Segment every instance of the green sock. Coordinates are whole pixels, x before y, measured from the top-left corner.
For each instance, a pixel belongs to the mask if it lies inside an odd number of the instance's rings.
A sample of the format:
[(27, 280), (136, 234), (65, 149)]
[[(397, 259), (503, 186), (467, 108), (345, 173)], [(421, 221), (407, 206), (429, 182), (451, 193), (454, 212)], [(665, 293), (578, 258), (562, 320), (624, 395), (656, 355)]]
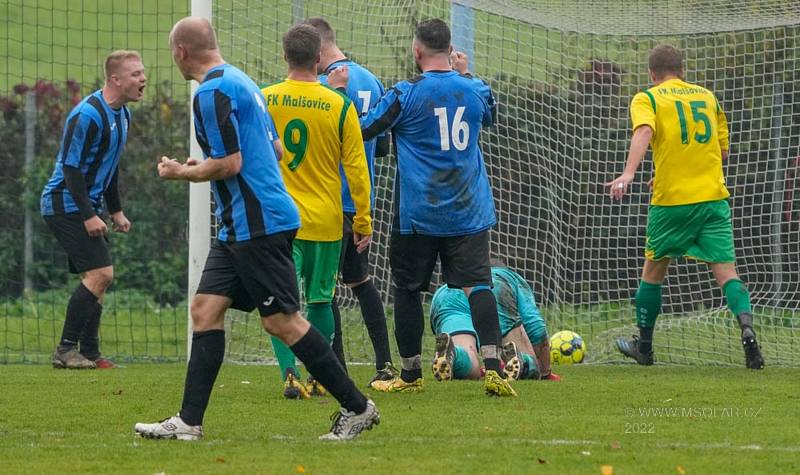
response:
[(271, 339), (275, 355), (281, 371), (283, 381), (287, 378), (287, 370), (292, 369), (295, 375), (299, 380), (300, 376), (300, 373), (296, 365), (295, 355), (288, 346), (284, 344), (281, 340), (274, 336), (271, 336)]
[(729, 308), (733, 313), (735, 317), (743, 313), (752, 313), (749, 292), (745, 284), (740, 279), (731, 279), (723, 285), (723, 290)]
[(654, 327), (657, 317), (661, 310), (661, 285), (648, 283), (642, 280), (639, 288), (636, 294), (636, 314), (638, 327)]
[(334, 317), (331, 302), (325, 303), (312, 303), (307, 305), (307, 316), (308, 320), (323, 336), (329, 344), (332, 342), (335, 328), (334, 321)]
[(523, 363), (523, 372), (520, 376), (520, 379), (538, 379), (540, 375), (539, 374), (538, 368), (535, 358), (529, 354), (520, 352), (518, 354), (521, 359)]
[(470, 372), (472, 367), (471, 361), (467, 352), (465, 349), (459, 346), (455, 346), (455, 356), (453, 364), (453, 377), (456, 379), (466, 379)]

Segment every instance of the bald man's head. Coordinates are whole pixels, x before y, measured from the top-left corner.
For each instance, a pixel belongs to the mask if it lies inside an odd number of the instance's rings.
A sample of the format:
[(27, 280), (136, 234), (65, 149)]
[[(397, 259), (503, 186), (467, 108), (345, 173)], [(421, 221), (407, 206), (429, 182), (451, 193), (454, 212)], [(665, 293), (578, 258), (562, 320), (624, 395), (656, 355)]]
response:
[(192, 55), (197, 54), (202, 54), (206, 51), (218, 49), (217, 39), (213, 28), (208, 19), (202, 17), (190, 16), (179, 20), (174, 26), (170, 34), (170, 46), (174, 48), (178, 45), (183, 45)]
[(195, 74), (203, 75), (209, 63), (222, 61), (219, 51), (215, 33), (210, 21), (202, 17), (185, 17), (174, 25), (169, 38), (172, 57), (185, 79), (196, 79)]

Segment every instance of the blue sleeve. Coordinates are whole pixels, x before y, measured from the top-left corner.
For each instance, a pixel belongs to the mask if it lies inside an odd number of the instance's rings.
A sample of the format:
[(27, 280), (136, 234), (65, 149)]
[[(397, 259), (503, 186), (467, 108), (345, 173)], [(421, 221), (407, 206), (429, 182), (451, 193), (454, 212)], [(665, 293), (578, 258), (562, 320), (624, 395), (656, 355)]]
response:
[(364, 141), (369, 141), (392, 127), (399, 121), (402, 111), (400, 82), (394, 87), (390, 88), (381, 98), (375, 106), (371, 108), (367, 114), (361, 119), (362, 135)]
[(540, 343), (547, 338), (546, 326), (537, 307), (532, 290), (524, 280), (520, 278), (517, 283), (517, 304), (520, 316), (522, 320), (525, 331), (532, 344), (536, 344)]
[(238, 122), (229, 97), (218, 89), (198, 92), (199, 116), (208, 146), (208, 157), (213, 158), (223, 158), (240, 150), (239, 139), (239, 129)]
[(100, 137), (100, 128), (89, 112), (79, 112), (70, 118), (65, 127), (62, 149), (62, 156), (64, 165), (80, 169), (84, 160), (89, 154), (95, 143)]
[(270, 114), (267, 111), (266, 115), (267, 121), (267, 129), (269, 140), (273, 142), (280, 139), (280, 136), (277, 131), (275, 123)]
[(482, 120), (482, 125), (485, 127), (491, 127), (496, 123), (497, 113), (497, 104), (490, 86), (484, 81), (470, 75), (465, 75), (477, 84), (477, 90), (484, 104), (484, 114)]

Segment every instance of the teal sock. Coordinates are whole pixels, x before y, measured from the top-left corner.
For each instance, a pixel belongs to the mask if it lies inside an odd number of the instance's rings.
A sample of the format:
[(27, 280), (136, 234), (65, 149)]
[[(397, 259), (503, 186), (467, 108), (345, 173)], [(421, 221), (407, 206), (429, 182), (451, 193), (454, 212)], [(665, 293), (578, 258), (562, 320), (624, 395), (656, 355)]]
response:
[(311, 303), (307, 305), (307, 316), (308, 320), (323, 336), (329, 344), (332, 342), (335, 328), (333, 310), (330, 302), (324, 303)]
[(539, 374), (538, 367), (536, 361), (533, 356), (526, 353), (519, 352), (518, 354), (522, 361), (523, 365), (523, 370), (520, 379), (538, 379), (540, 375)]
[(638, 327), (654, 327), (657, 317), (661, 310), (662, 293), (660, 284), (652, 284), (641, 280), (640, 286), (636, 294), (636, 314)]
[(455, 346), (455, 356), (453, 364), (453, 375), (455, 379), (466, 379), (471, 370), (472, 366), (468, 353), (465, 349), (459, 346)]
[(295, 355), (288, 346), (284, 344), (281, 340), (274, 336), (271, 336), (271, 339), (275, 355), (279, 365), (283, 380), (285, 380), (287, 376), (287, 370), (292, 369), (295, 375), (299, 380), (300, 376), (300, 373), (296, 365)]
[(745, 284), (740, 279), (730, 279), (723, 287), (723, 291), (729, 308), (735, 316), (745, 313), (752, 314), (749, 292)]

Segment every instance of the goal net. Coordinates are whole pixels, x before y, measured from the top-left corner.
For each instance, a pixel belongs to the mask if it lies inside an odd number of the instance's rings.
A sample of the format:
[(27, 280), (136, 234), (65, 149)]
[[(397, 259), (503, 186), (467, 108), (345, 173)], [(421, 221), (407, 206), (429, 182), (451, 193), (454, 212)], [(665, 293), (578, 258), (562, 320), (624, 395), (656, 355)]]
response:
[[(460, 1), (404, 0), (365, 2), (345, 0), (270, 2), (235, 0), (215, 3), (213, 14), (224, 56), (258, 81), (269, 82), (286, 76), (279, 38), (291, 25), (305, 17), (323, 16), (336, 28), (338, 44), (349, 56), (372, 70), (387, 86), (415, 74), (410, 48), (415, 23), (434, 16), (451, 21), (455, 47), (471, 53), (473, 71), (492, 85), (500, 105), (498, 126), (482, 133), (483, 149), (495, 196), (499, 222), (492, 234), (492, 251), (531, 282), (551, 334), (564, 328), (579, 332), (587, 341), (590, 362), (619, 361), (612, 340), (634, 332), (635, 313), (633, 301), (641, 270), (652, 161), (647, 158), (629, 196), (618, 204), (605, 195), (603, 185), (622, 171), (630, 138), (629, 100), (648, 85), (647, 58), (650, 49), (661, 42), (675, 45), (684, 52), (687, 80), (713, 90), (727, 113), (731, 134), (731, 154), (725, 166), (732, 204), (739, 275), (749, 285), (759, 336), (768, 365), (795, 365), (800, 352), (800, 166), (800, 76), (800, 6), (781, 0), (739, 1), (606, 1), (534, 0)], [(706, 265), (678, 259), (672, 266), (664, 286), (664, 310), (657, 324), (655, 347), (659, 362), (740, 365), (743, 361), (737, 326)], [(391, 317), (388, 241), (394, 171), (393, 158), (377, 161), (376, 239), (372, 249), (373, 273)], [(270, 352), (257, 318), (230, 315), (230, 357), (248, 361), (267, 357)], [(346, 308), (344, 330), (348, 358), (355, 361), (371, 361), (371, 348), (353, 298), (340, 286), (339, 301)]]

